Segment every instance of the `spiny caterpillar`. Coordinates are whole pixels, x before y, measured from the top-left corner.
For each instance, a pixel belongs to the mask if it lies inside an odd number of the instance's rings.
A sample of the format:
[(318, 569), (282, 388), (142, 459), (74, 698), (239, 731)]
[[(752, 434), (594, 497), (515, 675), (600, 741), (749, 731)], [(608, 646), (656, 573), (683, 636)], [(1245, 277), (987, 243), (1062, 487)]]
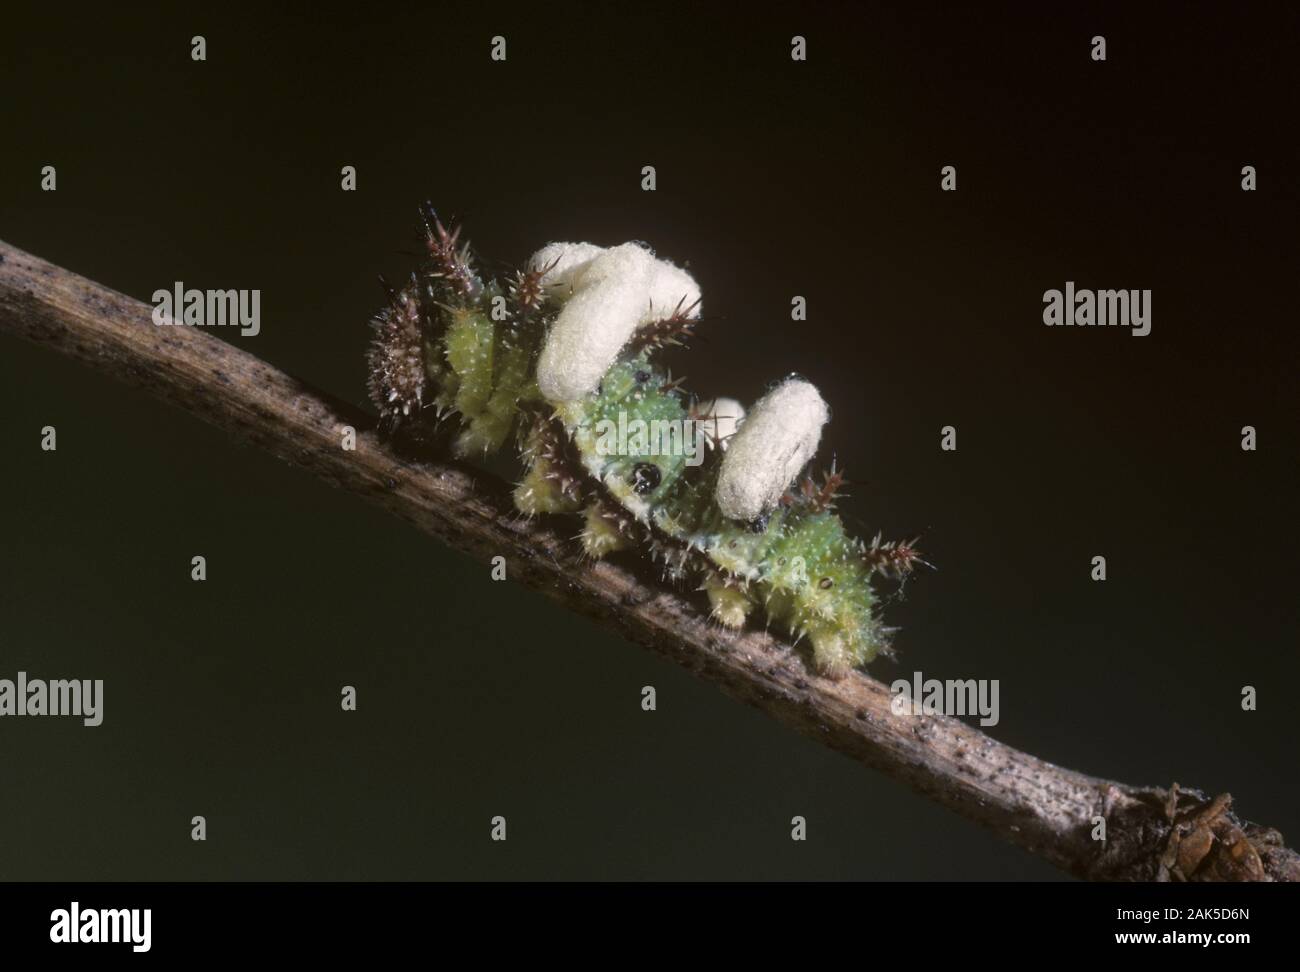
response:
[(809, 638), (815, 671), (837, 679), (888, 649), (888, 631), (877, 618), (873, 574), (901, 581), (920, 560), (911, 543), (865, 542), (847, 535), (834, 507), (844, 477), (832, 467), (819, 484), (811, 476), (794, 485), (816, 451), (829, 409), (812, 383), (792, 375), (774, 386), (747, 412), (731, 398), (699, 402), (653, 360), (656, 351), (686, 342), (699, 322), (701, 294), (693, 277), (636, 242), (608, 248), (586, 243), (552, 243), (534, 254), (525, 268), (504, 281), (481, 279), (458, 228), (447, 229), (427, 203), (421, 210), (422, 242), (428, 256), (371, 323), (376, 333), (368, 354), (370, 392), (385, 428), (425, 432), (452, 415), (458, 427), (453, 450), (460, 456), (486, 456), (514, 440), (526, 468), (513, 499), (521, 513), (581, 515), (580, 544), (592, 559), (634, 547), (647, 551), (673, 580), (697, 579), (719, 624), (738, 629), (756, 607), (799, 640)]

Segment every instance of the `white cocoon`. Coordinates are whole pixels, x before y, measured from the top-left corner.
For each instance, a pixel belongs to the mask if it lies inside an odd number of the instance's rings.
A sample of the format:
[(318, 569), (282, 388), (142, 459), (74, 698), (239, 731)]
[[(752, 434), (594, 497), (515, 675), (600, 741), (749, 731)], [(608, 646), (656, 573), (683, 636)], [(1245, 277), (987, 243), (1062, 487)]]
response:
[(557, 317), (538, 360), (537, 375), (540, 393), (550, 402), (567, 402), (580, 398), (594, 390), (638, 325), (646, 306), (655, 259), (649, 251), (632, 242), (605, 250), (589, 262), (576, 280), (574, 292)]
[(750, 521), (772, 509), (790, 484), (817, 451), (822, 428), (829, 418), (828, 407), (812, 384), (800, 378), (790, 378), (781, 383), (756, 403), (734, 436), (722, 461), (715, 497), (721, 512), (729, 518)]
[(662, 259), (656, 259), (651, 275), (651, 280), (647, 303), (642, 319), (645, 323), (669, 317), (679, 309), (685, 312), (689, 308), (688, 317), (695, 318), (699, 316), (701, 292), (699, 286), (689, 273)]
[(739, 424), (746, 414), (743, 407), (736, 399), (722, 397), (698, 405), (695, 411), (700, 417), (696, 422), (706, 436), (706, 444), (711, 447), (716, 446), (724, 450), (728, 448), (730, 438), (736, 433)]
[(558, 242), (549, 244), (533, 254), (528, 263), (530, 270), (547, 270), (541, 281), (543, 287), (557, 295), (575, 288), (582, 274), (594, 259), (605, 251), (604, 247), (589, 243), (578, 243)]
[(574, 401), (594, 391), (640, 323), (669, 316), (684, 297), (686, 306), (699, 299), (699, 288), (689, 274), (665, 261), (657, 260), (649, 250), (634, 242), (603, 250), (590, 244), (552, 244), (535, 254), (531, 262), (534, 267), (544, 267), (557, 260), (555, 267), (543, 278), (546, 285), (570, 286), (573, 290), (550, 331), (538, 360), (537, 377), (540, 393), (553, 404)]

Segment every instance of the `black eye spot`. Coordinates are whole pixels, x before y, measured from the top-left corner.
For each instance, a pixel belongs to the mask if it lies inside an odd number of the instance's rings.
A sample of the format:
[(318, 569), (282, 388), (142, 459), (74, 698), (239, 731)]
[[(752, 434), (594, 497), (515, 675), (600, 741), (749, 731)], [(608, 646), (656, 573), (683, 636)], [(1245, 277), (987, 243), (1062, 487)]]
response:
[(644, 495), (657, 488), (661, 481), (661, 471), (657, 465), (650, 463), (639, 463), (633, 468), (632, 477), (632, 488), (638, 495)]
[(644, 383), (650, 380), (651, 376), (649, 372), (642, 370), (638, 370), (634, 376), (636, 382), (640, 383)]
[(824, 590), (829, 589), (833, 586), (833, 580), (829, 577), (822, 577), (819, 582), (819, 587)]
[(763, 514), (748, 523), (748, 529), (754, 534), (762, 533), (766, 530), (770, 516), (770, 514)]

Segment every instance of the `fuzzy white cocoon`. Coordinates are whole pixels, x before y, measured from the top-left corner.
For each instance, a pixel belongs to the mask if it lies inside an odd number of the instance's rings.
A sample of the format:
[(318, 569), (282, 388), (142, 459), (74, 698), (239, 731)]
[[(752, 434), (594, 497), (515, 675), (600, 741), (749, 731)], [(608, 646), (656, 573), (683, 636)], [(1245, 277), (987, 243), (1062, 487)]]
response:
[(545, 286), (569, 286), (572, 292), (553, 325), (538, 360), (537, 377), (540, 394), (553, 403), (571, 402), (593, 392), (640, 324), (670, 315), (684, 297), (688, 305), (699, 298), (699, 289), (689, 274), (665, 261), (657, 260), (649, 250), (633, 242), (603, 250), (590, 244), (552, 244), (535, 254), (530, 263), (539, 268), (559, 260), (544, 279)]
[(528, 263), (530, 270), (546, 270), (541, 281), (543, 287), (555, 294), (562, 294), (575, 288), (582, 274), (596, 257), (605, 252), (605, 248), (591, 243), (578, 243), (559, 242), (549, 244), (533, 254)]
[(726, 450), (741, 421), (745, 415), (745, 410), (741, 403), (731, 398), (722, 397), (701, 404), (696, 407), (696, 413), (702, 417), (696, 422), (706, 435), (706, 444)]
[(746, 521), (755, 519), (773, 508), (794, 479), (815, 454), (820, 441), (821, 431), (829, 416), (828, 407), (814, 386), (804, 379), (792, 378), (783, 382), (757, 402), (731, 440), (721, 465), (715, 495), (720, 510), (727, 517)]
[(699, 317), (701, 292), (691, 274), (667, 261), (656, 259), (652, 272), (647, 304), (642, 319), (644, 323), (668, 317), (680, 310), (685, 312), (689, 309), (688, 317)]

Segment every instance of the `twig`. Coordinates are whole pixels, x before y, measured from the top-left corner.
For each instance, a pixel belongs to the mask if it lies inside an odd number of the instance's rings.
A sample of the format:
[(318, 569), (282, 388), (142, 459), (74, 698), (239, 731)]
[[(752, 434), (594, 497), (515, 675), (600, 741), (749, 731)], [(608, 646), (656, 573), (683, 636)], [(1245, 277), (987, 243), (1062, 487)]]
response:
[[(513, 512), (504, 483), (454, 462), (416, 461), (375, 434), (373, 418), (307, 387), (232, 345), (192, 327), (153, 325), (152, 308), (0, 242), (0, 329), (50, 347), (160, 397), (328, 481), (365, 497), (458, 549), (485, 560), (503, 554), (511, 577), (666, 656), (794, 728), (910, 786), (1072, 874), (1092, 879), (1300, 880), (1300, 856), (1284, 846), (1279, 833), (1236, 819), (1221, 796), (1213, 802), (1194, 790), (1131, 787), (1055, 766), (996, 741), (956, 719), (936, 715), (895, 715), (888, 687), (860, 673), (836, 682), (815, 677), (791, 647), (761, 631), (730, 632), (709, 624), (697, 604), (612, 562), (586, 563), (546, 520), (523, 521)], [(346, 426), (357, 429), (355, 451), (341, 447)], [(1105, 818), (1105, 842), (1093, 839), (1097, 817)]]

